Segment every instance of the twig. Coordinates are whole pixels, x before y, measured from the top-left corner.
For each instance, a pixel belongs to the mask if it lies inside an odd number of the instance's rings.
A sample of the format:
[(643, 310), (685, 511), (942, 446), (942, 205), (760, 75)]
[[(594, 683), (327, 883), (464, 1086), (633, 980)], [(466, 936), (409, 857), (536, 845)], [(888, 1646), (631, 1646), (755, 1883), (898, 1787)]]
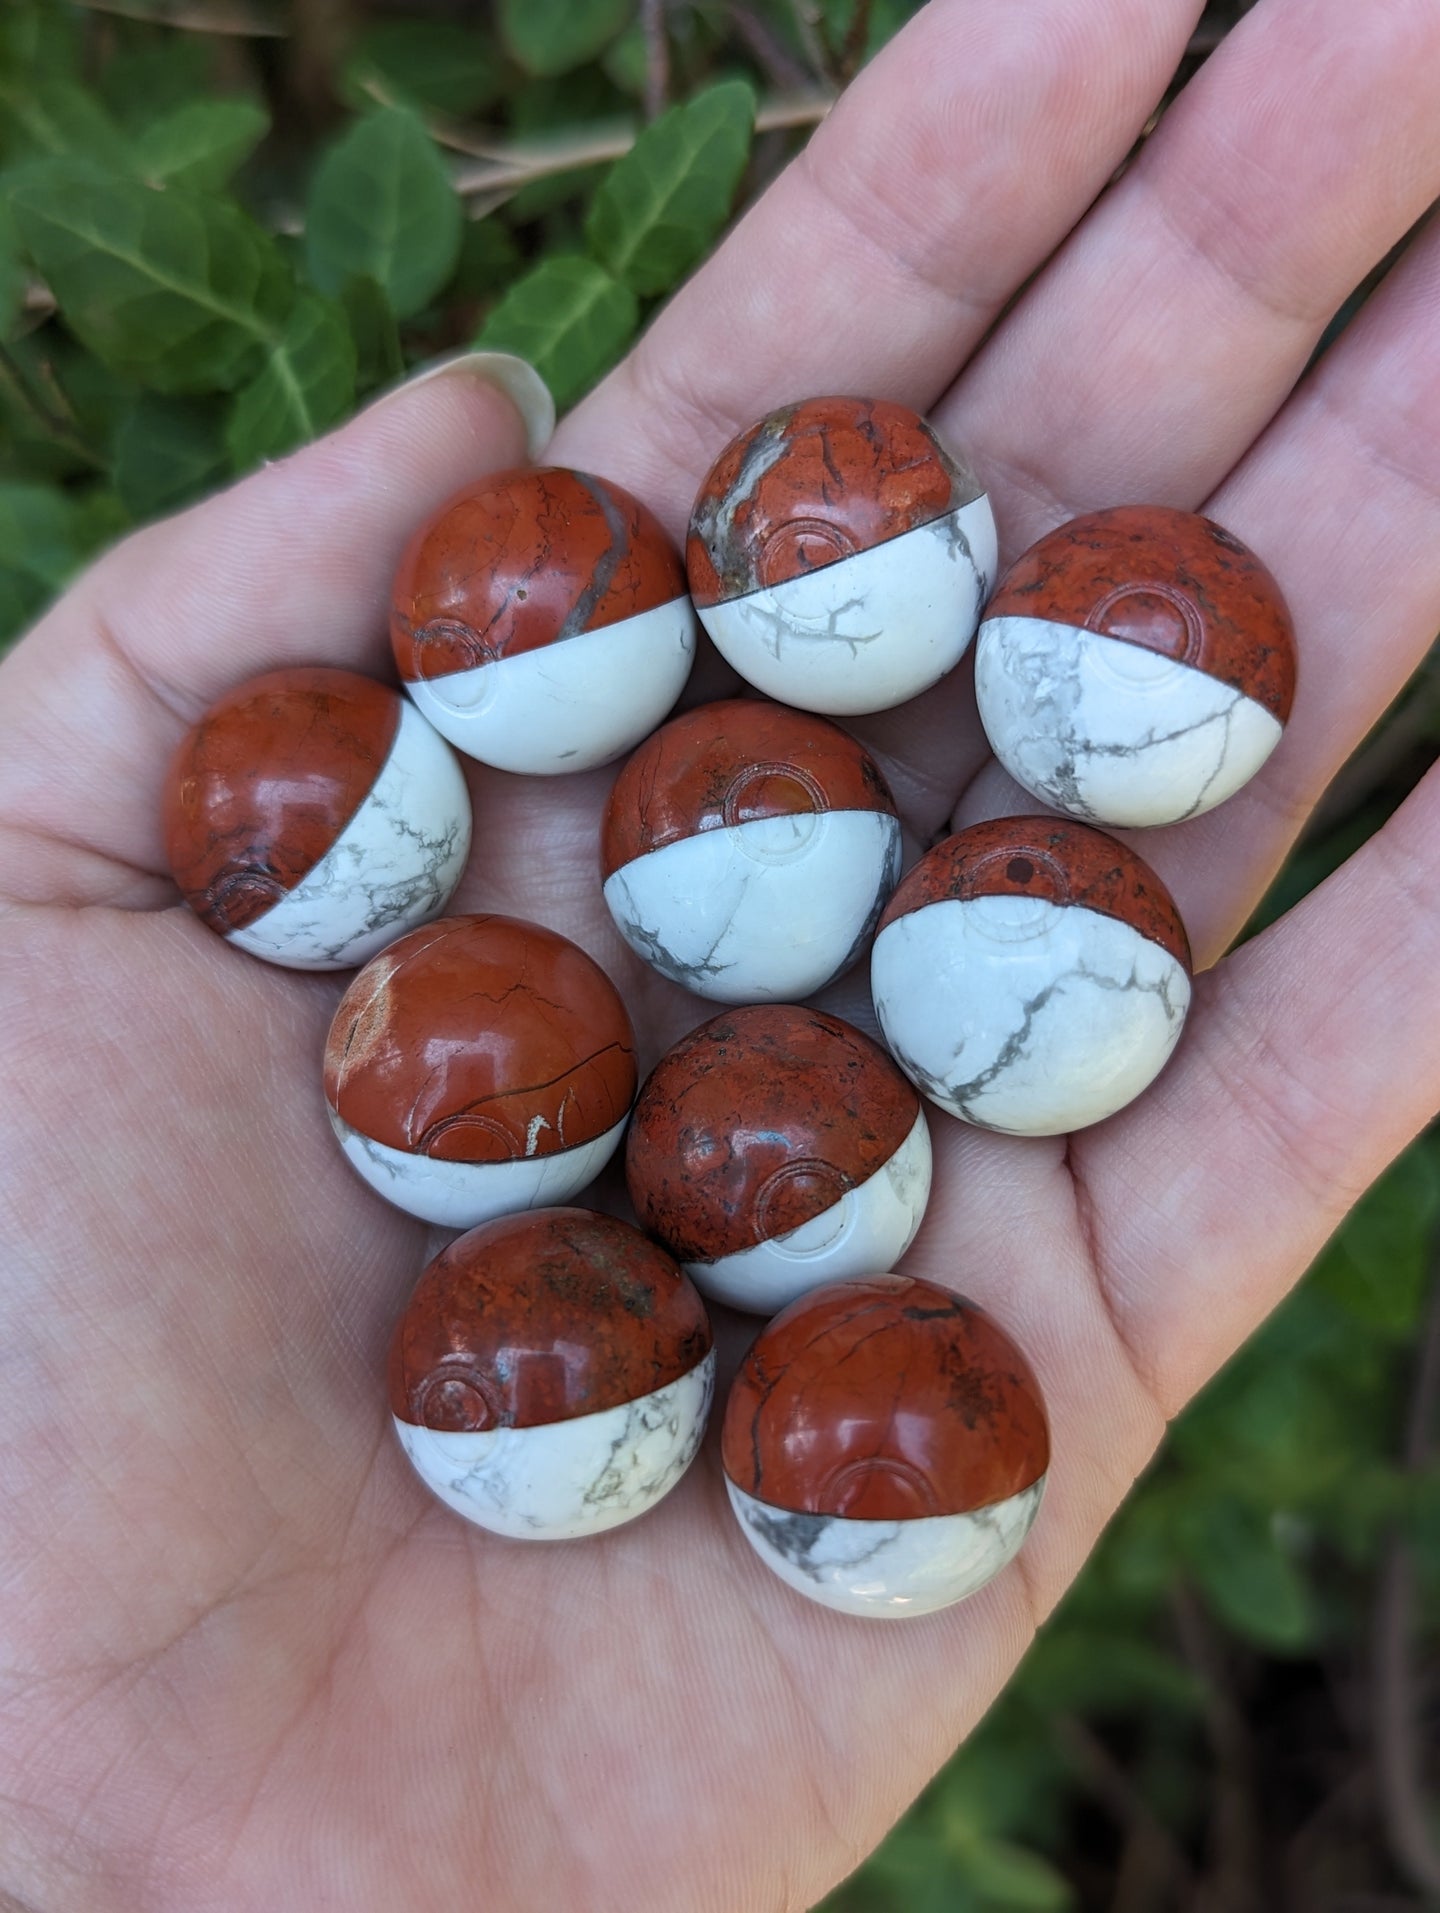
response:
[[(633, 125), (601, 124), (554, 141), (519, 144), (489, 143), (479, 132), (467, 137), (467, 151), (480, 163), (457, 171), (453, 182), (462, 196), (504, 188), (515, 190), (531, 181), (569, 170), (603, 164), (625, 155), (639, 137)], [(778, 98), (762, 105), (757, 115), (756, 132), (789, 129), (817, 124), (835, 103), (833, 94)]]
[(1211, 1820), (1215, 1866), (1196, 1897), (1196, 1906), (1213, 1908), (1219, 1913), (1249, 1913), (1258, 1906), (1259, 1832), (1253, 1808), (1257, 1793), (1254, 1752), (1247, 1724), (1231, 1693), (1222, 1656), (1206, 1614), (1191, 1590), (1180, 1584), (1172, 1593), (1172, 1609), (1182, 1650), (1201, 1682), (1207, 1731), (1214, 1757), (1215, 1802)]
[[(1399, 1535), (1390, 1544), (1381, 1567), (1375, 1617), (1376, 1754), (1382, 1809), (1395, 1859), (1423, 1893), (1440, 1896), (1440, 1856), (1424, 1792), (1422, 1741), (1414, 1703), (1419, 1684), (1412, 1658), (1416, 1628), (1416, 1574), (1412, 1551)], [(1440, 1256), (1436, 1257), (1412, 1395), (1405, 1451), (1406, 1471), (1416, 1475), (1427, 1465), (1440, 1409)]]
[(35, 421), (48, 439), (97, 470), (104, 469), (107, 462), (85, 438), (69, 410), (64, 394), (51, 378), (50, 387), (57, 401), (55, 408), (48, 406), (32, 385), (8, 348), (0, 344), (0, 388), (9, 393)]
[(665, 0), (641, 0), (639, 16), (646, 48), (646, 65), (644, 108), (647, 121), (653, 121), (664, 111), (668, 103), (670, 79), (669, 45), (665, 21)]
[(1194, 1889), (1194, 1872), (1184, 1852), (1132, 1783), (1130, 1777), (1102, 1741), (1079, 1717), (1062, 1713), (1054, 1723), (1054, 1734), (1062, 1749), (1076, 1766), (1085, 1785), (1124, 1830), (1145, 1848), (1148, 1878), (1160, 1878), (1172, 1904)]
[(250, 0), (77, 0), (77, 4), (88, 10), (191, 32), (251, 38), (286, 38), (290, 29), (269, 9), (250, 4)]
[(813, 79), (812, 73), (796, 59), (763, 18), (748, 5), (734, 4), (729, 8), (732, 25), (772, 84), (783, 91), (793, 91), (805, 88)]
[(858, 71), (862, 63), (869, 32), (872, 0), (855, 0), (854, 9), (843, 41), (836, 58), (839, 82), (843, 85), (848, 84)]
[(833, 69), (833, 57), (823, 32), (823, 15), (815, 0), (791, 0), (791, 10), (802, 47), (814, 73), (835, 85), (837, 77)]

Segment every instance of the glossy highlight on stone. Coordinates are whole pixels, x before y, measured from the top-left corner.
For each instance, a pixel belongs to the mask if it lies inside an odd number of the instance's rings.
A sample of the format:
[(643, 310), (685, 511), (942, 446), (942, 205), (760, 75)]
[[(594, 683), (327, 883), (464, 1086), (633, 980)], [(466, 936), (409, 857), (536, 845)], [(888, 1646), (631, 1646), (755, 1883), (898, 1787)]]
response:
[(977, 1590), (1014, 1556), (1037, 1511), (1049, 1462), (1049, 1430), (1037, 1381), (1017, 1346), (981, 1308), (918, 1278), (885, 1274), (818, 1288), (779, 1314), (754, 1343), (731, 1388), (723, 1424), (722, 1459), (733, 1508), (748, 1539), (766, 1563), (800, 1593), (843, 1611), (884, 1616), (931, 1612)]
[(355, 978), (334, 1014), (325, 1050), (324, 1087), (332, 1125), (351, 1164), (387, 1200), (429, 1221), (460, 1228), (511, 1211), (567, 1200), (593, 1179), (618, 1145), (637, 1082), (634, 1035), (621, 998), (607, 976), (580, 947), (542, 926), (494, 914), (447, 918), (390, 945)]
[(1296, 660), (1292, 622), (1280, 588), (1265, 566), (1234, 535), (1205, 517), (1164, 507), (1126, 506), (1077, 518), (1049, 533), (1015, 562), (986, 609), (976, 652), (977, 697), (984, 727), (998, 758), (1023, 787), (1057, 808), (1093, 822), (1132, 826), (1164, 825), (1208, 811), (1253, 777), (1279, 742), (1294, 696)]
[(785, 1000), (814, 992), (855, 959), (898, 875), (899, 825), (892, 797), (876, 763), (852, 737), (816, 717), (742, 698), (699, 707), (666, 724), (629, 759), (613, 788), (602, 824), (601, 871), (607, 904), (628, 943), (661, 973), (702, 995), (730, 1003)]
[(393, 689), (355, 673), (326, 667), (291, 667), (252, 678), (219, 698), (184, 737), (168, 770), (163, 793), (163, 826), (169, 867), (185, 900), (212, 930), (249, 953), (292, 968), (334, 969), (358, 965), (386, 942), (443, 910), (462, 872), (470, 844), (471, 812), (463, 775), (449, 747)]
[(1106, 1118), (1142, 1092), (1164, 1066), (1179, 1039), (1191, 997), (1189, 939), (1162, 880), (1132, 850), (1107, 834), (1067, 819), (1035, 816), (994, 820), (971, 827), (935, 847), (907, 874), (882, 916), (872, 955), (872, 989), (885, 1042), (906, 1074), (938, 1106), (977, 1125), (1017, 1134), (1062, 1134)]
[(686, 558), (691, 591), (702, 621), (722, 654), (756, 688), (799, 708), (845, 715), (890, 708), (937, 682), (963, 655), (994, 577), (998, 552), (993, 515), (980, 480), (916, 413), (889, 401), (825, 396), (781, 407), (730, 441), (703, 480), (692, 515)]
[(399, 673), (420, 709), (457, 748), (500, 769), (556, 774), (590, 768), (623, 754), (660, 721), (681, 692), (693, 659), (696, 625), (680, 560), (659, 522), (639, 500), (608, 480), (561, 467), (496, 473), (463, 490), (411, 538), (396, 576), (391, 615), (392, 642)]
[(627, 1139), (625, 1172), (638, 1220), (680, 1260), (703, 1293), (739, 1308), (771, 1314), (822, 1282), (894, 1267), (919, 1229), (929, 1191), (931, 1160), (928, 1129), (915, 1090), (881, 1048), (839, 1018), (792, 1005), (765, 1005), (732, 1011), (706, 1023), (676, 1044), (656, 1066), (637, 1100)]
[(428, 1265), (396, 1329), (389, 1362), (390, 1406), (403, 1447), (427, 1486), (458, 1513), (493, 1532), (517, 1538), (561, 1539), (605, 1531), (644, 1512), (673, 1487), (699, 1447), (713, 1390), (714, 1359), (708, 1320), (694, 1287), (664, 1251), (615, 1218), (562, 1206), (494, 1220), (461, 1236)]

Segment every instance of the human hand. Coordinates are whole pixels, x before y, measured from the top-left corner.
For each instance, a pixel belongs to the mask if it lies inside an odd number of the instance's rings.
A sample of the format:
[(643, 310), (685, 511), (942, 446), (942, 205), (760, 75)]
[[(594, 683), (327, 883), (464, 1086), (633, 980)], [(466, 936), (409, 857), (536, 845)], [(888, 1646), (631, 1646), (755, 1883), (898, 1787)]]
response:
[[(1199, 10), (1192, 0), (937, 0), (865, 74), (806, 151), (616, 373), (563, 425), (547, 456), (614, 476), (680, 530), (697, 480), (728, 435), (776, 402), (816, 391), (860, 391), (930, 408), (990, 482), (1007, 559), (1063, 516), (1128, 499), (1206, 508), (1260, 552), (1289, 594), (1301, 640), (1301, 689), (1286, 740), (1259, 780), (1214, 816), (1143, 838), (1209, 970), (1176, 1060), (1139, 1105), (1068, 1142), (1003, 1139), (935, 1117), (937, 1189), (907, 1269), (969, 1292), (1018, 1336), (1047, 1391), (1056, 1452), (1045, 1509), (1018, 1562), (974, 1601), (911, 1626), (870, 1626), (806, 1605), (764, 1574), (728, 1514), (713, 1448), (653, 1515), (580, 1547), (525, 1548), (468, 1531), (420, 1492), (389, 1434), (380, 1369), (392, 1322), (425, 1254), (424, 1232), (355, 1182), (324, 1124), (317, 1062), (339, 981), (277, 972), (226, 949), (174, 902), (159, 848), (159, 780), (180, 732), (220, 690), (257, 671), (303, 660), (385, 672), (388, 580), (407, 532), (462, 482), (523, 457), (523, 428), (504, 396), (458, 372), (405, 391), (318, 444), (102, 559), (4, 665), (0, 738), (5, 1218), (0, 1615), (0, 1888), (45, 1911), (435, 1908), (743, 1909), (808, 1905), (860, 1858), (988, 1704), (1181, 1405), (1282, 1295), (1359, 1192), (1437, 1107), (1440, 1041), (1428, 994), (1439, 950), (1433, 778), (1347, 867), (1271, 931), (1219, 963), (1328, 779), (1411, 671), (1440, 621), (1439, 233), (1428, 234), (1299, 390), (1290, 391), (1330, 314), (1440, 187), (1440, 22), (1429, 0), (1262, 0), (1184, 95), (1118, 186), (1087, 212), (1160, 93)], [(532, 915), (582, 941), (619, 980), (653, 1054), (709, 1010), (639, 970), (612, 932), (595, 879), (596, 814), (613, 772), (539, 783), (474, 771), (477, 851), (454, 905)], [(881, 755), (916, 839), (1013, 805), (983, 747), (964, 670), (923, 700), (855, 727)]]

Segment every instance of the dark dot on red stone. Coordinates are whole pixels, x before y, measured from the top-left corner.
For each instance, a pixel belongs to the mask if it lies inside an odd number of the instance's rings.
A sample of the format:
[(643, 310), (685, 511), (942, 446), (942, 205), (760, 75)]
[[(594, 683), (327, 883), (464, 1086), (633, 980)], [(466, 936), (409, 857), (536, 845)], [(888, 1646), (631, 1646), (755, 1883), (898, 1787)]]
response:
[(1007, 863), (1007, 876), (1010, 881), (1019, 884), (1029, 884), (1035, 875), (1034, 865), (1026, 858), (1014, 858)]

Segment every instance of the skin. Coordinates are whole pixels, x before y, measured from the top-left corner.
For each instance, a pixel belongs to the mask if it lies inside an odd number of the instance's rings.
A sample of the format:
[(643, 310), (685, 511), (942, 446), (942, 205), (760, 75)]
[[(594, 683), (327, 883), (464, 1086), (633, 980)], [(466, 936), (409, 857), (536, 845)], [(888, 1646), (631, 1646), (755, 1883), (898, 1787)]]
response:
[[(85, 1913), (551, 1906), (706, 1913), (807, 1907), (860, 1860), (989, 1704), (1180, 1407), (1280, 1299), (1357, 1196), (1440, 1104), (1435, 778), (1334, 878), (1267, 934), (1220, 961), (1334, 771), (1406, 679), (1440, 624), (1440, 231), (1423, 238), (1316, 370), (1301, 378), (1328, 315), (1440, 191), (1440, 15), (1430, 0), (1259, 0), (1120, 182), (1094, 203), (1159, 96), (1199, 12), (1194, 0), (936, 0), (864, 74), (805, 152), (556, 438), (550, 454), (630, 486), (679, 533), (698, 477), (733, 430), (799, 393), (858, 390), (933, 409), (990, 481), (1008, 557), (1067, 515), (1130, 499), (1206, 508), (1261, 552), (1290, 596), (1302, 645), (1300, 692), (1288, 737), (1260, 779), (1215, 816), (1143, 840), (1183, 911), (1205, 976), (1176, 1062), (1141, 1104), (1071, 1141), (1003, 1140), (936, 1119), (937, 1194), (907, 1269), (968, 1291), (1022, 1341), (1050, 1401), (1056, 1454), (1048, 1503), (1020, 1560), (974, 1601), (914, 1625), (868, 1626), (802, 1603), (760, 1569), (724, 1508), (714, 1445), (656, 1513), (601, 1540), (552, 1550), (489, 1541), (427, 1501), (390, 1438), (380, 1377), (392, 1319), (428, 1251), (422, 1231), (358, 1186), (322, 1118), (318, 1058), (340, 980), (282, 974), (226, 949), (175, 901), (160, 860), (158, 778), (183, 727), (238, 677), (300, 660), (384, 671), (387, 581), (409, 530), (460, 483), (523, 455), (510, 402), (461, 375), (431, 381), (99, 561), (0, 671), (0, 1058), (5, 1279), (0, 1300), (0, 1905)], [(638, 970), (608, 925), (593, 872), (597, 813), (613, 771), (541, 783), (476, 772), (477, 852), (458, 903), (534, 916), (579, 939), (618, 979), (653, 1052), (710, 1011)], [(983, 749), (964, 670), (922, 701), (855, 727), (881, 754), (916, 839), (1016, 803)], [(858, 1012), (863, 975), (825, 1005)]]

